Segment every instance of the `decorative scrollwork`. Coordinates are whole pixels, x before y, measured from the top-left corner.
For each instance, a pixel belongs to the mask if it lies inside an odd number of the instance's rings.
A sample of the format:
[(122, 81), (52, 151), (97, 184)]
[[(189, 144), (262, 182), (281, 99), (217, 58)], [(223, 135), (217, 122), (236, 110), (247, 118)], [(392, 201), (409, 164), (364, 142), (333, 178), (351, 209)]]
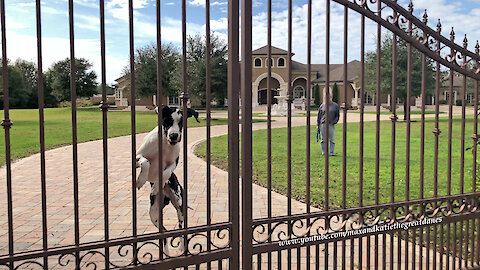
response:
[(328, 233), (333, 233), (372, 227), (378, 225), (410, 222), (423, 220), (427, 218), (444, 217), (448, 217), (477, 212), (479, 208), (478, 209), (479, 197), (460, 197), (450, 198), (446, 197), (433, 201), (427, 201), (419, 203), (400, 204), (396, 204), (352, 212), (345, 210), (344, 212), (338, 211), (333, 214), (326, 213), (315, 217), (293, 219), (267, 223), (254, 223), (253, 228), (253, 243), (256, 244), (286, 240), (308, 236), (320, 235)]

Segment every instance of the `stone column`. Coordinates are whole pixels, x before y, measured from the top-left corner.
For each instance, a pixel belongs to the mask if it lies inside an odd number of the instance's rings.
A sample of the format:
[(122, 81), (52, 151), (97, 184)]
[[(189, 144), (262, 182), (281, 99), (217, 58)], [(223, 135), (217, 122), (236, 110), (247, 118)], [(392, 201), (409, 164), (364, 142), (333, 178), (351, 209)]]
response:
[(258, 106), (258, 84), (254, 83), (252, 83), (252, 107), (254, 107)]

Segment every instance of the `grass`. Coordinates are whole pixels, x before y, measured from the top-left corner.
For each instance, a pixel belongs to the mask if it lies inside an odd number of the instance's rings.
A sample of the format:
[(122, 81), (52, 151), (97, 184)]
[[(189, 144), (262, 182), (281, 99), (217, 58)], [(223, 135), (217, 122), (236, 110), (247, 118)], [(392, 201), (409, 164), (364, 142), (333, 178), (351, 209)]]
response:
[[(420, 115), (423, 113), (420, 111), (411, 111), (411, 115)], [(388, 111), (387, 112), (383, 111), (379, 113), (382, 115), (391, 115), (392, 113)], [(425, 114), (429, 115), (434, 114), (435, 114), (435, 111), (425, 111)], [(376, 114), (376, 111), (366, 111), (365, 114)], [(396, 114), (399, 115), (404, 115), (404, 112), (402, 111), (397, 111)], [(353, 111), (353, 113), (361, 113), (358, 111)], [(443, 114), (446, 112), (439, 112), (439, 114)]]
[[(13, 123), (10, 134), (11, 138), (11, 149), (12, 159), (19, 159), (30, 155), (39, 152), (39, 121), (38, 110), (34, 109), (14, 109), (10, 111), (10, 117)], [(72, 138), (71, 115), (71, 108), (49, 108), (45, 110), (45, 140), (46, 148), (50, 149), (61, 146), (71, 144)], [(101, 139), (103, 135), (102, 120), (102, 112), (96, 107), (77, 108), (78, 143), (83, 142)], [(108, 134), (109, 138), (131, 134), (131, 113), (124, 111), (110, 111), (108, 114)], [(151, 130), (156, 126), (157, 120), (157, 116), (154, 112), (146, 111), (136, 112), (136, 133), (143, 133)], [(5, 164), (5, 138), (3, 129), (0, 138), (0, 165)], [(205, 126), (206, 123), (204, 115), (198, 124), (193, 118), (188, 119), (188, 127), (194, 127)], [(228, 123), (228, 120), (224, 118), (212, 119), (212, 125), (224, 125)]]
[[(306, 127), (294, 127), (292, 131), (292, 195), (299, 200), (304, 200), (306, 192)], [(359, 190), (359, 123), (348, 123), (347, 133), (347, 206), (358, 206)], [(287, 193), (287, 128), (272, 129), (272, 185), (275, 190), (283, 194)], [(364, 204), (373, 204), (375, 196), (375, 158), (376, 122), (365, 122), (364, 142)], [(391, 122), (382, 120), (380, 131), (380, 148), (379, 195), (380, 203), (390, 202), (391, 164)], [(316, 128), (312, 126), (311, 131), (311, 200), (314, 205), (323, 206), (325, 197), (324, 188), (324, 158), (321, 154), (320, 144), (316, 142)], [(328, 187), (329, 193), (330, 207), (337, 207), (341, 205), (342, 199), (342, 124), (337, 124), (335, 133), (336, 145), (336, 156), (330, 158)], [(395, 200), (404, 200), (406, 191), (406, 123), (397, 123), (396, 133), (395, 164)], [(263, 130), (253, 131), (253, 180), (262, 186), (266, 186), (267, 172), (267, 131)], [(410, 187), (410, 199), (419, 198), (420, 174), (420, 133), (421, 121), (411, 123)], [(434, 128), (434, 119), (427, 119), (425, 133), (425, 197), (434, 196), (434, 136), (432, 132)], [(440, 125), (441, 133), (439, 139), (438, 195), (447, 195), (448, 133), (448, 118), (440, 118)], [(458, 193), (460, 188), (461, 119), (454, 117), (453, 126), (452, 155), (452, 194)], [(212, 160), (214, 164), (222, 168), (227, 168), (227, 136), (212, 138)], [(472, 188), (472, 154), (469, 150), (465, 155), (465, 192), (470, 192)], [(473, 133), (473, 116), (466, 119), (466, 147), (472, 146), (472, 142), (470, 138)], [(205, 157), (205, 142), (196, 149), (196, 155)]]

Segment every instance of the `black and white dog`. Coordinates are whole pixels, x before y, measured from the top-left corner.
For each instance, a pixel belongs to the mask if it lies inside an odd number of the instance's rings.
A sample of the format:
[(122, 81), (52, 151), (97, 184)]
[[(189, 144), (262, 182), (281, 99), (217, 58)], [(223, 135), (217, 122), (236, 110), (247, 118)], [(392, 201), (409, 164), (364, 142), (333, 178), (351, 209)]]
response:
[[(153, 129), (145, 138), (141, 146), (137, 152), (136, 161), (137, 159), (137, 167), (141, 168), (136, 183), (137, 188), (141, 188), (148, 180), (152, 184), (151, 198), (158, 197), (160, 190), (165, 196), (165, 200), (169, 200), (176, 209), (180, 227), (183, 222), (182, 204), (183, 190), (179, 183), (177, 178), (173, 173), (179, 161), (179, 157), (181, 146), (180, 144), (182, 137), (183, 118), (184, 114), (180, 109), (164, 106), (162, 109), (162, 116), (163, 122), (162, 127), (162, 168), (163, 170), (162, 175), (163, 183), (158, 183), (158, 173), (159, 163), (158, 142), (159, 138), (158, 133), (158, 126)], [(154, 212), (153, 208), (155, 204), (151, 202), (150, 213), (152, 221), (158, 228), (158, 206)], [(198, 112), (192, 109), (187, 109), (187, 118), (194, 116), (198, 123)], [(151, 216), (156, 214), (157, 218)], [(158, 114), (158, 106), (156, 110)]]
[[(179, 183), (178, 179), (173, 172), (168, 180), (167, 185), (163, 189), (163, 202), (162, 209), (171, 202), (177, 211), (177, 216), (179, 220), (179, 227), (182, 228), (183, 219), (182, 210), (183, 188)], [(158, 192), (154, 191), (157, 189), (156, 184), (152, 184), (152, 191), (150, 195), (150, 207), (149, 212), (150, 218), (153, 224), (158, 228), (159, 226), (159, 217), (160, 205), (159, 201), (160, 197)]]

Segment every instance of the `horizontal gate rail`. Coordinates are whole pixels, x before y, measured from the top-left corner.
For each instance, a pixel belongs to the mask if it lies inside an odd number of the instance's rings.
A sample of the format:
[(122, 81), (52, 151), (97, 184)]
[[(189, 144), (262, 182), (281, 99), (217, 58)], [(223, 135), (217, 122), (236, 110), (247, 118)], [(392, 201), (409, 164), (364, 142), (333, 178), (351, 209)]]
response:
[[(377, 15), (377, 11), (372, 11), (366, 4), (362, 6), (362, 5), (346, 0), (332, 0), (353, 10), (354, 10), (386, 28), (406, 41), (414, 46), (418, 50), (437, 62), (458, 72), (476, 80), (480, 80), (480, 68), (473, 71), (468, 70), (456, 62), (457, 53), (461, 54), (465, 54), (470, 57), (474, 61), (480, 61), (480, 56), (476, 55), (468, 50), (462, 47), (442, 36), (426, 25), (399, 5), (389, 0), (381, 0), (381, 2), (386, 4), (405, 18), (415, 24), (415, 27), (427, 33), (427, 39), (424, 43), (411, 36), (396, 25), (396, 23), (400, 18), (389, 17), (393, 22), (388, 21)], [(454, 52), (454, 57), (450, 59), (450, 54), (444, 57), (440, 55), (435, 51), (431, 50), (427, 43), (437, 41), (437, 38), (445, 47), (440, 48), (451, 48)], [(364, 0), (361, 2), (368, 2)]]
[[(279, 241), (275, 242), (269, 242), (253, 245), (253, 254), (263, 253), (282, 250), (287, 249), (293, 249), (303, 247), (311, 246), (321, 244), (325, 244), (334, 242), (338, 242), (344, 240), (356, 239), (360, 236), (347, 235), (341, 239), (334, 240), (328, 239), (324, 239), (313, 242), (297, 243), (286, 246), (279, 245)], [(473, 219), (480, 217), (480, 212), (473, 213), (467, 213), (449, 216), (443, 218), (442, 224), (449, 224), (461, 221)], [(385, 231), (378, 231), (364, 234), (363, 233), (361, 237), (376, 236), (385, 234)], [(404, 230), (400, 228), (393, 230), (388, 232), (399, 232)], [(434, 225), (425, 225), (424, 228), (427, 227), (436, 226)]]
[[(72, 245), (54, 248), (50, 248), (46, 251), (36, 251), (17, 253), (12, 256), (6, 255), (0, 257), (0, 265), (5, 265), (10, 262), (21, 261), (32, 259), (41, 258), (44, 256), (51, 256), (98, 249), (101, 248), (118, 246), (122, 248), (128, 245), (161, 239), (182, 237), (186, 234), (190, 234), (195, 235), (199, 233), (205, 232), (208, 230), (221, 232), (225, 231), (226, 232), (231, 230), (232, 226), (232, 222), (225, 222), (223, 223), (218, 223), (207, 226), (206, 225), (202, 226), (190, 227), (187, 229), (180, 229), (173, 231), (166, 231), (162, 233), (159, 232), (128, 237), (117, 238), (106, 241), (101, 241), (86, 243), (82, 243), (77, 246)], [(229, 244), (224, 247), (219, 247), (219, 250), (225, 251), (229, 249)]]
[(256, 219), (252, 222), (253, 228), (271, 222), (279, 222), (296, 221), (304, 219), (311, 219), (329, 216), (333, 216), (350, 215), (360, 213), (364, 213), (377, 210), (385, 210), (385, 211), (402, 207), (406, 207), (414, 205), (430, 205), (437, 203), (437, 207), (440, 208), (440, 203), (452, 203), (453, 201), (470, 200), (474, 200), (476, 203), (476, 207), (474, 204), (464, 204), (464, 206), (475, 206), (471, 211), (477, 211), (478, 203), (480, 200), (480, 192), (476, 192), (474, 193), (469, 193), (446, 196), (442, 196), (422, 199), (416, 199), (408, 201), (400, 201), (392, 203), (386, 203), (359, 207), (355, 207), (344, 209), (337, 209), (310, 213), (294, 214), (290, 216), (278, 216), (270, 219), (266, 218)]
[[(169, 269), (178, 267), (182, 267), (186, 265), (198, 265), (203, 263), (207, 263), (215, 261), (234, 257), (233, 256), (233, 253), (231, 248), (224, 250), (217, 250), (209, 251), (208, 253), (204, 253), (196, 255), (191, 255), (180, 258), (168, 259), (157, 261), (151, 262), (148, 264), (141, 265), (141, 269)], [(134, 269), (139, 266), (130, 266), (123, 269)]]

